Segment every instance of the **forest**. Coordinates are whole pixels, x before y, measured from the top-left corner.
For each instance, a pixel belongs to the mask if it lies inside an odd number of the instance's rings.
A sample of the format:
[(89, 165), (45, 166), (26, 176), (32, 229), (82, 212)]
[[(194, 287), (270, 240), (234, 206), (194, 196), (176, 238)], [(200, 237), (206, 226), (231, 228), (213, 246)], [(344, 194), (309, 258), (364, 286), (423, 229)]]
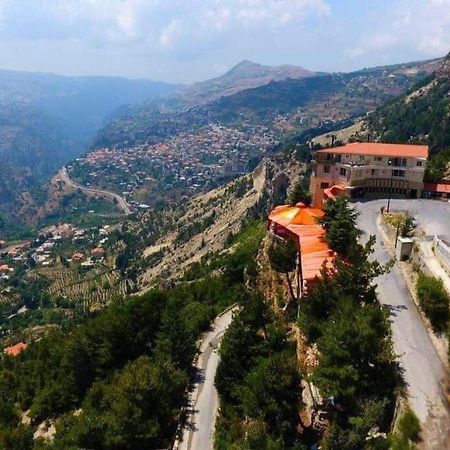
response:
[[(389, 433), (396, 401), (402, 390), (402, 380), (393, 350), (388, 311), (377, 302), (375, 278), (390, 269), (390, 265), (382, 266), (369, 258), (374, 242), (372, 237), (365, 245), (358, 244), (357, 215), (344, 198), (326, 205), (323, 225), (328, 231), (328, 243), (338, 253), (335, 268), (330, 270), (323, 269), (322, 277), (295, 309), (284, 313), (274, 312), (267, 299), (255, 293), (247, 301), (225, 335), (220, 351), (221, 359), (216, 377), (216, 383), (221, 400), (221, 410), (216, 433), (216, 450), (232, 449), (253, 450), (300, 450), (319, 445), (321, 449), (334, 450), (414, 449), (418, 439), (419, 425), (414, 415), (408, 409), (400, 421), (399, 431), (386, 437), (383, 433)], [(302, 379), (317, 386), (323, 398), (327, 422), (322, 430), (302, 424)], [(320, 355), (317, 368), (310, 374), (297, 360), (296, 342), (292, 335), (296, 325), (304, 336), (306, 345), (316, 344)], [(284, 270), (277, 263), (273, 270)], [(279, 251), (288, 254), (283, 245)]]
[(450, 105), (449, 101), (450, 83), (448, 78), (437, 79), (431, 76), (426, 78), (412, 89), (410, 93), (418, 91), (420, 94), (413, 97), (406, 101), (405, 95), (390, 101), (368, 116), (368, 125), (373, 133), (373, 137), (383, 142), (429, 144), (431, 157), (427, 165), (426, 180), (432, 182), (436, 182), (444, 178), (447, 172), (447, 166), (450, 160)]
[[(221, 258), (198, 279), (180, 284), (164, 292), (157, 290), (117, 302), (104, 311), (94, 314), (81, 324), (58, 331), (31, 345), (17, 357), (3, 356), (0, 362), (0, 448), (17, 449), (74, 449), (78, 448), (119, 449), (163, 448), (169, 445), (174, 436), (180, 407), (184, 403), (186, 390), (191, 374), (191, 363), (196, 351), (196, 342), (201, 332), (207, 329), (212, 319), (227, 306), (246, 297), (245, 280), (253, 265), (264, 231), (260, 222), (247, 222), (241, 234), (234, 238), (235, 251)], [(52, 444), (40, 438), (33, 440), (33, 435), (40, 423), (55, 423), (56, 433)]]

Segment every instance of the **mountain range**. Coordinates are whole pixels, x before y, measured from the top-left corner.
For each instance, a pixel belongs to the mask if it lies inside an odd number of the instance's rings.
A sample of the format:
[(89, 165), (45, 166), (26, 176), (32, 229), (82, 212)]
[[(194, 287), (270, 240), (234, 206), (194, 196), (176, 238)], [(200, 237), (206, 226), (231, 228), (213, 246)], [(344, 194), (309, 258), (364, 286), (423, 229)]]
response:
[(39, 186), (64, 164), (90, 148), (107, 147), (131, 147), (137, 144), (159, 142), (180, 132), (196, 130), (213, 122), (233, 127), (266, 126), (281, 137), (294, 136), (311, 129), (319, 128), (326, 122), (339, 124), (375, 109), (386, 101), (407, 91), (418, 81), (434, 72), (441, 63), (437, 60), (372, 68), (350, 73), (315, 73), (300, 67), (286, 65), (274, 67), (243, 61), (220, 77), (188, 85), (176, 85), (160, 82), (102, 77), (67, 77), (55, 75), (0, 71), (0, 161), (3, 169), (0, 176), (0, 232), (15, 222), (14, 218), (30, 216), (40, 196)]
[[(283, 134), (300, 132), (320, 126), (325, 121), (338, 122), (361, 115), (375, 109), (386, 101), (410, 89), (416, 82), (434, 71), (439, 65), (439, 60), (434, 60), (366, 69), (349, 73), (315, 74), (296, 67), (297, 78), (292, 78), (293, 69), (288, 65), (282, 80), (281, 68), (275, 68), (271, 71), (262, 66), (243, 61), (222, 77), (190, 87), (185, 87), (160, 101), (151, 101), (119, 110), (109, 123), (99, 131), (93, 143), (93, 148), (104, 147), (127, 147), (139, 144), (158, 142), (164, 137), (201, 127), (213, 122), (234, 126), (263, 124)], [(209, 97), (213, 99), (206, 103), (192, 101), (194, 97), (185, 102), (185, 93), (191, 89), (197, 92), (203, 85), (206, 93), (201, 100)], [(230, 93), (238, 87), (237, 79), (242, 80), (241, 86), (259, 82), (264, 84)], [(212, 86), (216, 87), (215, 95), (210, 96)], [(231, 91), (230, 80), (235, 80)], [(259, 76), (251, 79), (251, 74)]]

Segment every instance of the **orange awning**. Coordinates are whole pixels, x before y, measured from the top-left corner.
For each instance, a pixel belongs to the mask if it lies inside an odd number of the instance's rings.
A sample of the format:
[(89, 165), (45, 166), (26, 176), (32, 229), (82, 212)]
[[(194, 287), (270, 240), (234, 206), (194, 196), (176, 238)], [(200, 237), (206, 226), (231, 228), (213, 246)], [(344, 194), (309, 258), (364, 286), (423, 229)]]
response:
[(294, 206), (290, 206), (286, 205), (275, 208), (269, 216), (269, 225), (275, 233), (283, 236), (290, 235), (296, 238), (299, 244), (302, 262), (302, 266), (303, 278), (307, 281), (311, 281), (320, 276), (322, 268), (324, 264), (328, 267), (332, 267), (334, 254), (330, 249), (325, 239), (325, 231), (323, 227), (316, 222), (318, 218), (323, 217), (324, 213), (321, 209), (307, 207), (301, 203)]

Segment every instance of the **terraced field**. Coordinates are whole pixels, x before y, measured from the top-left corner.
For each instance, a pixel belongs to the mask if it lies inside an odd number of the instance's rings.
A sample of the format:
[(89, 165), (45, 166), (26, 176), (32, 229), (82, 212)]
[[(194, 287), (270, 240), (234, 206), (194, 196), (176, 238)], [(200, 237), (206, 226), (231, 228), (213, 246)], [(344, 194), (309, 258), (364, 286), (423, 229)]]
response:
[(105, 267), (101, 267), (95, 268), (88, 272), (83, 272), (73, 268), (68, 268), (61, 265), (58, 266), (39, 269), (37, 273), (51, 280), (51, 284), (48, 290), (52, 297), (56, 299), (61, 298), (69, 301), (80, 303), (83, 308), (90, 309), (96, 309), (106, 305), (116, 298), (125, 296), (127, 292), (127, 280), (121, 280), (118, 274), (115, 270)]

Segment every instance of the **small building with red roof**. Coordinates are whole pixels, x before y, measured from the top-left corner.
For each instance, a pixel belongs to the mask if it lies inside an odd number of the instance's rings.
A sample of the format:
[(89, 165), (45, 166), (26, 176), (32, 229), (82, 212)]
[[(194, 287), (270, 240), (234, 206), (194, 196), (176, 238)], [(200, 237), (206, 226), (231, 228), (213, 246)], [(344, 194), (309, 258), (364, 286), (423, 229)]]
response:
[(20, 342), (15, 345), (7, 347), (4, 349), (4, 353), (9, 356), (16, 356), (18, 355), (27, 348), (27, 344), (23, 342)]
[(72, 261), (80, 261), (84, 259), (84, 254), (80, 252), (75, 252), (72, 256)]
[(99, 260), (103, 258), (105, 256), (105, 252), (104, 248), (100, 247), (98, 247), (91, 250), (91, 256), (95, 259)]
[(446, 199), (450, 199), (450, 181), (442, 181), (438, 183), (425, 183), (423, 191), (424, 191), (424, 196), (427, 197), (441, 198)]

